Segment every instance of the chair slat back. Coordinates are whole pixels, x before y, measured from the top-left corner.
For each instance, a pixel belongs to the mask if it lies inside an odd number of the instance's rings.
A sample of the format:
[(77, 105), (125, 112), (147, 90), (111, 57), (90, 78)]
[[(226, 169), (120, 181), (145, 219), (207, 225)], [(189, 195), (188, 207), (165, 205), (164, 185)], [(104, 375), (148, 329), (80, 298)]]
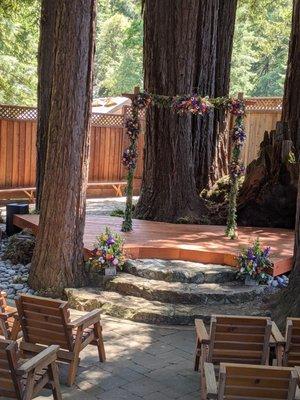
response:
[(70, 322), (70, 314), (68, 309), (67, 302), (59, 300), (49, 299), (35, 296), (21, 295), (16, 301), (18, 312), (23, 333), (24, 340), (29, 343), (47, 345), (58, 345), (63, 349), (72, 350), (72, 332), (67, 327), (68, 322)]
[(286, 345), (284, 354), (284, 358), (283, 362), (285, 366), (300, 366), (300, 318), (288, 318), (286, 328)]
[(221, 363), (220, 367), (219, 388), (219, 400), (224, 399), (228, 400), (239, 399), (285, 399), (294, 400), (298, 383), (298, 375), (296, 371), (291, 368), (260, 366), (232, 364), (225, 364)]
[(217, 315), (211, 318), (211, 341), (208, 354), (208, 361), (219, 364), (221, 362), (231, 362), (251, 364), (267, 364), (269, 359), (269, 346), (272, 324), (271, 318), (257, 317), (223, 316)]
[(18, 343), (3, 339), (0, 339), (0, 397), (17, 398), (21, 398), (21, 394), (23, 389), (21, 381), (14, 372), (17, 367), (18, 361), (18, 349), (17, 344)]

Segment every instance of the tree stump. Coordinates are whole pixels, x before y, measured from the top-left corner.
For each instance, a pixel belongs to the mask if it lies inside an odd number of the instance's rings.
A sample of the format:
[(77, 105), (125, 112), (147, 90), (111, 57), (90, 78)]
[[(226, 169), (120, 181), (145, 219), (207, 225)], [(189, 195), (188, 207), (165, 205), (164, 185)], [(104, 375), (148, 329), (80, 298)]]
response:
[(293, 229), (295, 225), (297, 190), (298, 177), (299, 175), (299, 165), (294, 156), (294, 149), (291, 140), (287, 124), (278, 122), (276, 130), (269, 133), (265, 133), (264, 139), (260, 146), (260, 150), (258, 158), (251, 163), (247, 168), (245, 180), (241, 190), (238, 202), (238, 221), (239, 225), (248, 226), (257, 226), (286, 228)]

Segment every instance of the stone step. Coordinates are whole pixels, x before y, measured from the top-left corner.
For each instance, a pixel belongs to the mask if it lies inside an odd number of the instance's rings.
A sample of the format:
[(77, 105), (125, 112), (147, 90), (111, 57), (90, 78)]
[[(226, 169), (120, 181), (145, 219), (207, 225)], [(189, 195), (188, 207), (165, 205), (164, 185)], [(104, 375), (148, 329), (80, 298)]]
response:
[(71, 307), (83, 311), (90, 311), (96, 309), (100, 309), (102, 314), (108, 315), (114, 317), (128, 319), (137, 322), (156, 324), (189, 325), (194, 324), (195, 318), (199, 318), (204, 319), (205, 323), (209, 323), (211, 316), (215, 314), (236, 315), (246, 315), (250, 316), (265, 315), (265, 311), (261, 309), (261, 300), (258, 296), (253, 302), (240, 304), (236, 305), (232, 304), (223, 305), (221, 309), (219, 305), (198, 305), (176, 304), (164, 303), (157, 301), (150, 301), (139, 297), (129, 296), (125, 296), (115, 292), (102, 291), (101, 289), (85, 287), (77, 289), (65, 289), (68, 300)]
[(125, 272), (144, 278), (169, 282), (195, 283), (199, 284), (206, 283), (221, 283), (235, 281), (238, 269), (221, 265), (199, 263), (179, 260), (144, 259), (138, 259), (136, 260), (129, 260), (125, 263), (124, 268)]
[(236, 304), (245, 303), (252, 300), (257, 296), (264, 293), (268, 288), (265, 286), (258, 286), (252, 287), (246, 286), (237, 281), (224, 284), (212, 283), (204, 283), (200, 285), (193, 283), (169, 282), (152, 280), (125, 273), (121, 273), (113, 279), (107, 282), (105, 286), (106, 290), (117, 292), (124, 295), (134, 296), (152, 301), (158, 301), (168, 303), (197, 304)]

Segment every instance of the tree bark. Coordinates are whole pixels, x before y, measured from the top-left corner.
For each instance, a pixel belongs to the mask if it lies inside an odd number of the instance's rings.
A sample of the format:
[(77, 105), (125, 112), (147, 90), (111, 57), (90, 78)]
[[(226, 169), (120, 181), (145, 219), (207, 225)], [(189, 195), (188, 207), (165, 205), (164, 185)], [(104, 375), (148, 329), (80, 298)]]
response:
[[(83, 275), (83, 237), (85, 218), (85, 198), (87, 182), (92, 83), (92, 73), (94, 50), (96, 0), (60, 0), (57, 5), (56, 16), (54, 20), (54, 38), (55, 44), (51, 94), (49, 115), (47, 125), (48, 146), (45, 167), (41, 206), (39, 229), (29, 279), (30, 285), (36, 290), (44, 291), (52, 295), (60, 295), (65, 287), (77, 285), (81, 282)], [(44, 2), (53, 4), (51, 0), (44, 0)], [(43, 114), (45, 110), (41, 109), (39, 113)]]
[(43, 112), (39, 112), (38, 116), (37, 131), (37, 140), (36, 144), (37, 148), (36, 175), (36, 211), (40, 210), (43, 185), (45, 168), (45, 163), (47, 151), (47, 142), (48, 124), (50, 107), (52, 84), (54, 52), (54, 48), (55, 44), (54, 40), (55, 36), (55, 30), (54, 32), (56, 13), (58, 0), (54, 0), (52, 1), (43, 1), (42, 3), (40, 23), (40, 34), (38, 58), (38, 110), (43, 110)]
[[(218, 17), (217, 57), (216, 62), (215, 95), (215, 97), (229, 96), (230, 80), (231, 64), (236, 16), (237, 6), (237, 0), (225, 0), (220, 2)], [(213, 165), (210, 176), (210, 185), (212, 185), (220, 178), (228, 174), (228, 166), (230, 157), (229, 120), (223, 110), (215, 110), (214, 127), (214, 142), (216, 143), (213, 154)]]
[[(145, 139), (144, 170), (140, 198), (135, 211), (135, 216), (139, 218), (163, 221), (176, 222), (182, 221), (189, 222), (198, 221), (205, 208), (204, 202), (199, 198), (196, 188), (192, 152), (191, 116), (179, 116), (169, 109), (154, 107), (150, 108), (147, 114), (147, 123)], [(197, 28), (199, 21), (199, 0), (146, 0), (144, 6), (144, 84), (147, 92), (165, 95), (171, 95), (192, 93), (194, 84), (193, 77), (195, 73)]]
[[(291, 136), (297, 155), (299, 155), (300, 132), (299, 128), (300, 114), (300, 102), (299, 98), (300, 84), (300, 0), (294, 0), (292, 27), (287, 73), (286, 77), (282, 120), (287, 122), (289, 127)], [(279, 300), (274, 311), (274, 317), (283, 327), (286, 317), (300, 317), (300, 293), (299, 289), (300, 283), (300, 180), (298, 180), (298, 195), (296, 203), (297, 208), (295, 226), (295, 235), (294, 258), (293, 270), (290, 276), (290, 282), (288, 288), (280, 295)], [(298, 174), (299, 172), (299, 162), (298, 164)]]
[[(196, 50), (198, 59), (195, 80), (195, 85), (198, 89), (198, 92), (204, 96), (217, 97), (227, 96), (229, 93), (230, 75), (230, 71), (237, 4), (237, 0), (211, 0), (201, 2), (197, 39), (198, 45)], [(228, 173), (228, 160), (229, 134), (226, 120), (226, 116), (224, 112), (215, 110), (211, 115), (203, 117), (194, 117), (193, 128), (193, 147), (195, 170), (196, 185), (199, 192), (203, 189), (213, 185), (216, 180)]]
[(300, 10), (300, 1), (294, 0), (293, 16), (292, 23), (292, 31), (290, 41), (288, 62), (287, 69), (283, 102), (282, 121), (287, 122), (290, 130), (291, 138), (294, 144), (297, 160), (300, 153), (300, 98), (299, 94), (300, 84)]
[[(198, 19), (196, 43), (196, 51), (195, 60), (196, 58), (195, 70), (194, 85), (200, 95), (204, 96), (215, 97), (215, 85), (216, 73), (217, 51), (218, 23), (219, 0), (204, 0), (198, 8)], [(193, 116), (192, 134), (193, 140), (193, 157), (196, 185), (198, 192), (209, 185), (213, 158), (213, 153), (215, 145), (214, 140), (214, 123), (215, 113), (213, 112), (208, 115), (203, 116)]]

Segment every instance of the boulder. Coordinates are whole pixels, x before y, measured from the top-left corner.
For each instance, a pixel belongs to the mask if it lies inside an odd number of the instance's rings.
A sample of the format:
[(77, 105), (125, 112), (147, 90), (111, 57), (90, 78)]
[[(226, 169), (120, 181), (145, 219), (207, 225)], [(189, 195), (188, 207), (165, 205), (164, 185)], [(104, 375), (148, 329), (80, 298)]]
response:
[(8, 242), (3, 254), (2, 258), (5, 260), (10, 260), (14, 265), (19, 264), (23, 264), (25, 265), (31, 262), (32, 257), (35, 244), (35, 236), (28, 230), (23, 230), (23, 231), (12, 236), (8, 240)]

